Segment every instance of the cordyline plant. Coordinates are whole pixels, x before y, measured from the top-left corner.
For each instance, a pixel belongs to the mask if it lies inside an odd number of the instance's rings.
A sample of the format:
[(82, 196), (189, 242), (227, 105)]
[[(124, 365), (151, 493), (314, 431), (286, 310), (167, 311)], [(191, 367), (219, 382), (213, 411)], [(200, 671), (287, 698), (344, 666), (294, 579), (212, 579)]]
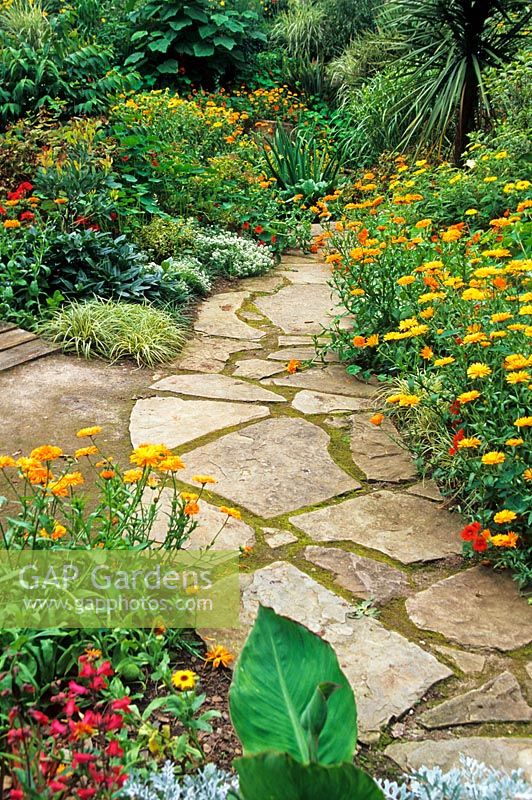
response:
[(491, 109), (484, 78), (485, 70), (490, 67), (500, 67), (509, 62), (519, 47), (520, 37), (532, 15), (530, 4), (524, 0), (393, 0), (388, 10), (405, 45), (404, 53), (399, 57), (398, 64), (412, 79), (412, 90), (406, 94), (401, 103), (403, 108), (417, 107), (417, 113), (406, 134), (406, 144), (418, 139), (443, 141), (449, 130), (455, 128), (454, 157), (458, 163), (466, 147), (468, 135), (479, 126), (481, 109), (489, 115)]
[[(217, 481), (210, 476), (194, 476), (193, 480), (202, 487), (196, 492), (181, 492), (177, 484), (177, 472), (185, 467), (182, 460), (162, 444), (139, 445), (130, 455), (131, 469), (122, 470), (111, 457), (103, 456), (94, 439), (102, 431), (98, 425), (78, 431), (77, 437), (88, 440), (88, 445), (76, 450), (73, 456), (66, 456), (61, 448), (54, 445), (44, 445), (36, 448), (28, 455), (15, 460), (11, 455), (0, 455), (0, 469), (13, 494), (13, 498), (0, 497), (0, 507), (4, 506), (4, 513), (0, 523), (1, 544), (4, 549), (50, 549), (57, 546), (70, 549), (141, 549), (149, 545), (152, 530), (160, 510), (163, 489), (169, 492), (166, 537), (161, 546), (166, 549), (180, 549), (197, 526), (195, 516), (200, 512), (199, 501), (206, 485)], [(89, 505), (87, 498), (76, 493), (76, 489), (86, 483), (78, 462), (85, 462), (96, 477), (97, 499)], [(220, 511), (226, 516), (222, 528), (230, 517), (240, 518), (237, 509), (221, 507)]]

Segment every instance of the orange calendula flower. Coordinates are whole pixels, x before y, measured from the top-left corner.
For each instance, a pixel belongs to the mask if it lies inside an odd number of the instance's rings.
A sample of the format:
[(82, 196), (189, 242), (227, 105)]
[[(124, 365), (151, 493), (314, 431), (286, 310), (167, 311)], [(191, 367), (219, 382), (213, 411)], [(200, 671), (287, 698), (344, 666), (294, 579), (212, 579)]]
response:
[(523, 477), (525, 481), (530, 482), (532, 481), (532, 468), (527, 468), (523, 473)]
[(523, 444), (524, 440), (522, 438), (518, 437), (516, 438), (510, 438), (504, 443), (508, 446), (513, 447), (517, 447)]
[(370, 417), (370, 421), (373, 425), (377, 426), (381, 425), (385, 418), (384, 414), (380, 413), (375, 413)]
[(211, 476), (205, 475), (196, 475), (192, 477), (192, 481), (199, 483), (203, 485), (210, 484), (217, 484), (217, 479)]
[(457, 444), (458, 449), (473, 449), (479, 447), (481, 444), (481, 440), (476, 437), (467, 437), (460, 440)]
[(364, 348), (366, 345), (366, 340), (364, 336), (360, 335), (355, 335), (352, 340), (352, 343), (354, 347), (360, 348)]
[(198, 514), (200, 510), (197, 502), (191, 501), (186, 503), (184, 507), (183, 512), (186, 516), (193, 516)]
[(397, 280), (397, 284), (400, 286), (406, 286), (410, 285), (415, 282), (415, 277), (411, 275), (406, 275), (401, 277)]
[(19, 220), (14, 219), (10, 219), (5, 221), (4, 221), (3, 225), (5, 229), (13, 229), (21, 227), (21, 224)]
[(289, 374), (293, 374), (296, 373), (301, 366), (301, 361), (296, 359), (293, 359), (289, 361), (287, 365), (286, 370)]
[(93, 426), (91, 427), (83, 428), (79, 430), (75, 435), (79, 438), (83, 438), (92, 437), (98, 435), (103, 429), (99, 426)]
[(515, 420), (513, 424), (517, 427), (520, 428), (528, 427), (532, 427), (532, 416), (523, 416)]
[(154, 467), (158, 466), (162, 459), (172, 454), (165, 445), (161, 444), (152, 445), (148, 444), (143, 444), (136, 448), (130, 455), (130, 462), (140, 467), (154, 466)]
[(531, 373), (525, 370), (518, 371), (513, 371), (508, 373), (506, 377), (506, 382), (513, 385), (523, 383), (527, 383), (532, 380), (532, 376)]
[(209, 650), (205, 655), (205, 661), (211, 664), (213, 668), (217, 668), (221, 665), (227, 668), (234, 660), (234, 656), (231, 652), (221, 645), (217, 645)]
[(16, 461), (10, 456), (6, 455), (2, 455), (0, 458), (0, 469), (3, 469), (16, 467)]
[(503, 509), (495, 514), (493, 518), (496, 524), (505, 524), (513, 521), (517, 518), (517, 514), (513, 511), (507, 509)]
[(505, 462), (506, 458), (505, 454), (499, 451), (491, 451), (481, 456), (481, 462), (486, 465), (497, 465), (501, 464)]
[(127, 470), (123, 473), (123, 481), (127, 484), (132, 483), (136, 483), (141, 480), (144, 474), (143, 469), (139, 468)]
[(466, 404), (473, 401), (477, 399), (481, 396), (480, 392), (476, 390), (471, 391), (462, 393), (458, 396), (457, 400), (462, 404)]
[(490, 544), (496, 547), (502, 547), (515, 548), (517, 544), (519, 537), (515, 532), (510, 531), (506, 534), (497, 534), (489, 539)]
[(219, 508), (220, 512), (225, 514), (237, 520), (241, 519), (241, 513), (238, 509), (225, 506)]
[(425, 346), (421, 349), (420, 353), (421, 357), (426, 360), (430, 360), (433, 358), (434, 354), (433, 350), (429, 346)]
[(75, 451), (74, 455), (76, 459), (92, 455), (96, 455), (100, 452), (96, 446), (92, 445), (87, 447), (81, 448)]
[(30, 458), (36, 459), (40, 461), (51, 461), (56, 459), (63, 455), (63, 451), (60, 447), (48, 445), (43, 445), (32, 450), (30, 454)]
[(106, 480), (113, 479), (116, 475), (116, 474), (115, 470), (111, 469), (105, 469), (100, 472), (100, 477), (101, 477)]
[(166, 472), (174, 472), (184, 468), (185, 465), (179, 456), (169, 456), (160, 461), (157, 467), (159, 471)]

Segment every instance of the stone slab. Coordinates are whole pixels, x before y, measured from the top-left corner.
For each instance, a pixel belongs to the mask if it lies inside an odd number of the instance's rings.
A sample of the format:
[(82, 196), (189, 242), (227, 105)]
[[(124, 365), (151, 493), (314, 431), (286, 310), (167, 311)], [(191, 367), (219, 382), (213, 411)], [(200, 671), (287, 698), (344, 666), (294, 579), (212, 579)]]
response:
[(204, 373), (200, 374), (173, 375), (163, 379), (151, 385), (151, 389), (185, 395), (230, 401), (277, 403), (286, 401), (284, 397), (248, 382), (224, 375)]
[(373, 598), (377, 603), (384, 603), (396, 597), (404, 597), (412, 593), (407, 577), (403, 572), (384, 563), (357, 555), (337, 548), (313, 546), (307, 546), (304, 552), (305, 558), (312, 563), (330, 571), (334, 576), (335, 582), (358, 597), (365, 599)]
[(305, 335), (278, 335), (278, 341), (279, 347), (307, 346), (311, 346), (313, 343), (313, 336), (309, 334)]
[(270, 385), (272, 384), (300, 389), (305, 389), (334, 394), (342, 394), (354, 397), (360, 397), (371, 399), (376, 397), (376, 388), (370, 384), (360, 381), (348, 374), (343, 366), (334, 364), (324, 367), (315, 367), (279, 378), (267, 379), (264, 383)]
[(316, 541), (350, 541), (381, 552), (406, 564), (439, 559), (461, 552), (461, 541), (458, 534), (462, 524), (460, 518), (438, 508), (432, 502), (404, 494), (383, 490), (351, 499), (338, 504), (292, 517), (289, 521)]
[(242, 377), (259, 380), (285, 371), (285, 366), (280, 364), (271, 362), (264, 359), (251, 359), (236, 361), (236, 368), (232, 375), (236, 377)]
[(217, 338), (197, 336), (185, 345), (181, 355), (173, 364), (176, 368), (200, 372), (213, 373), (222, 372), (229, 358), (235, 353), (261, 349), (261, 345), (257, 343), (225, 338)]
[(427, 739), (413, 742), (395, 743), (388, 746), (384, 752), (390, 758), (405, 772), (417, 771), (421, 766), (440, 767), (444, 772), (460, 765), (460, 754), (466, 755), (495, 769), (507, 772), (518, 769), (523, 769), (528, 780), (532, 782), (532, 743), (530, 739), (518, 737), (462, 737), (458, 738), (439, 740)]
[(288, 362), (292, 360), (297, 360), (302, 362), (309, 361), (313, 361), (329, 363), (338, 361), (338, 356), (334, 353), (326, 353), (323, 357), (318, 354), (314, 346), (298, 346), (294, 347), (283, 348), (270, 354), (267, 359)]
[(308, 390), (302, 390), (295, 395), (292, 401), (292, 406), (301, 412), (307, 414), (323, 414), (346, 411), (358, 411), (368, 409), (372, 403), (371, 399), (360, 397), (349, 397), (346, 395), (336, 395)]
[(367, 741), (374, 739), (380, 728), (392, 718), (400, 715), (418, 702), (429, 688), (452, 674), (450, 670), (431, 655), (399, 634), (388, 630), (379, 621), (365, 617), (357, 620), (348, 616), (355, 610), (351, 605), (292, 565), (285, 562), (276, 562), (250, 575), (243, 576), (243, 587), (241, 611), (241, 630), (224, 633), (224, 643), (234, 650), (239, 650), (255, 618), (259, 603), (273, 608), (276, 612), (305, 625), (328, 641), (335, 649), (341, 667), (354, 689), (357, 701), (360, 740)]
[(183, 480), (199, 471), (211, 474), (218, 479), (217, 493), (267, 519), (317, 503), (358, 488), (359, 484), (336, 465), (328, 453), (329, 438), (324, 431), (306, 420), (290, 418), (279, 418), (247, 427), (243, 430), (234, 432), (187, 454), (186, 458), (188, 470), (183, 475)]
[(298, 541), (297, 537), (290, 532), (279, 529), (264, 528), (265, 540), (270, 548), (274, 549), (294, 543)]
[(255, 306), (277, 327), (287, 334), (313, 333), (319, 333), (330, 324), (335, 314), (334, 303), (331, 298), (331, 290), (326, 286), (320, 286), (313, 284), (288, 285), (274, 295), (257, 297), (254, 302)]
[[(270, 412), (268, 407), (246, 403), (233, 403), (209, 400), (183, 400), (179, 398), (153, 397), (151, 398), (138, 400), (132, 410), (130, 421), (130, 436), (134, 448), (144, 443), (162, 443), (171, 449), (218, 430), (269, 416)], [(205, 470), (198, 468), (194, 474), (200, 473), (205, 474)]]
[(482, 672), (485, 666), (486, 658), (482, 655), (475, 653), (467, 652), (440, 645), (432, 645), (433, 649), (453, 662), (460, 670), (466, 674), (476, 674)]
[(420, 628), (440, 633), (450, 640), (464, 646), (486, 647), (504, 651), (516, 649), (532, 642), (532, 608), (519, 593), (516, 585), (509, 574), (496, 573), (482, 566), (477, 566), (442, 580), (407, 600), (406, 606), (410, 619)]
[(465, 693), (453, 697), (419, 715), (418, 720), (423, 726), (431, 729), (486, 722), (527, 722), (532, 720), (532, 709), (524, 699), (520, 686), (515, 676), (510, 671), (505, 671), (477, 688)]
[(252, 292), (269, 292), (273, 291), (278, 287), (283, 285), (284, 281), (284, 273), (276, 271), (273, 273), (268, 273), (267, 275), (257, 276), (237, 280), (239, 289)]
[(444, 498), (435, 482), (431, 480), (422, 480), (405, 490), (407, 493), (437, 502), (443, 502)]
[(402, 440), (399, 433), (391, 421), (385, 418), (380, 426), (376, 426), (371, 423), (369, 415), (355, 415), (352, 420), (350, 449), (353, 459), (358, 467), (366, 474), (368, 480), (394, 483), (411, 480), (417, 476), (417, 471), (410, 453), (401, 444)]
[[(229, 517), (221, 512), (218, 507), (211, 504), (204, 500), (199, 500), (200, 514), (195, 518), (198, 524), (187, 541), (181, 547), (186, 550), (204, 549), (208, 547), (214, 550), (237, 550), (241, 547), (252, 547), (255, 543), (255, 535), (252, 527), (243, 521)], [(152, 532), (152, 538), (159, 543), (165, 541), (168, 524), (168, 516), (171, 506), (172, 492), (168, 489), (163, 489), (159, 508)]]
[(201, 303), (198, 309), (198, 314), (194, 326), (194, 330), (211, 336), (215, 336), (252, 341), (260, 339), (266, 335), (265, 331), (251, 327), (237, 317), (236, 313), (249, 296), (249, 291), (236, 291), (216, 294)]
[(307, 263), (301, 262), (294, 262), (290, 264), (283, 261), (282, 265), (284, 268), (280, 274), (287, 279), (293, 284), (327, 284), (331, 277), (331, 269), (329, 265), (322, 263), (310, 261)]

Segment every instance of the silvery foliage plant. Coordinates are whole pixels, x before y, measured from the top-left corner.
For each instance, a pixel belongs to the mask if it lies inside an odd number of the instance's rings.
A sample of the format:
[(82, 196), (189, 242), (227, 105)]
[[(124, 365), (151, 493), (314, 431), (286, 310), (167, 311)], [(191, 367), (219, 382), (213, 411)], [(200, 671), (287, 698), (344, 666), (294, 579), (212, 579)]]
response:
[(218, 768), (213, 764), (207, 764), (198, 774), (177, 777), (172, 763), (168, 760), (160, 770), (151, 774), (147, 779), (131, 776), (124, 787), (122, 797), (134, 800), (231, 800), (231, 791), (236, 792), (237, 782), (236, 778)]
[(377, 781), (383, 791), (386, 800), (532, 800), (532, 784), (525, 780), (520, 769), (509, 774), (493, 769), (471, 758), (460, 756), (460, 766), (444, 773), (439, 767), (431, 769), (424, 767), (407, 778), (405, 783), (401, 784), (385, 780)]

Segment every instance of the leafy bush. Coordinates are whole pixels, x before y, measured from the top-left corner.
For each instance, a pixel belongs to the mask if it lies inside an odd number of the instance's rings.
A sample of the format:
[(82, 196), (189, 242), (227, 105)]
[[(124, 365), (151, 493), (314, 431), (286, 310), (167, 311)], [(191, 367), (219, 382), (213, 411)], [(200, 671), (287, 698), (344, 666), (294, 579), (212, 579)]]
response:
[(212, 273), (230, 278), (239, 278), (264, 274), (273, 266), (273, 258), (271, 253), (266, 247), (262, 247), (253, 241), (242, 237), (230, 232), (218, 232), (214, 228), (211, 232), (207, 229), (196, 236), (194, 252), (197, 257)]
[(85, 302), (75, 302), (61, 307), (41, 327), (42, 333), (56, 342), (60, 342), (66, 351), (73, 351), (86, 357), (97, 356), (114, 361), (123, 357), (133, 358), (139, 366), (150, 366), (171, 361), (178, 355), (186, 339), (186, 325), (173, 314), (150, 306), (120, 302), (93, 300)]
[(224, 4), (214, 10), (208, 0), (194, 0), (194, 4), (185, 4), (176, 1), (148, 0), (130, 15), (136, 29), (131, 38), (134, 51), (126, 60), (126, 65), (140, 69), (152, 83), (170, 80), (175, 84), (180, 75), (187, 75), (188, 80), (220, 78), (226, 76), (233, 77), (246, 63), (251, 48), (266, 40), (259, 16), (255, 10), (230, 8)]
[(191, 248), (198, 231), (198, 226), (195, 220), (154, 216), (149, 223), (140, 228), (135, 235), (138, 246), (152, 258), (159, 263), (178, 256)]
[(123, 796), (135, 800), (229, 800), (230, 793), (237, 790), (237, 780), (229, 774), (219, 769), (213, 764), (208, 764), (195, 775), (187, 775), (178, 779), (175, 774), (175, 769), (172, 763), (167, 761), (159, 771), (152, 773), (147, 780), (132, 774), (124, 787)]
[(320, 142), (320, 135), (315, 125), (310, 128), (297, 128), (290, 134), (280, 124), (271, 139), (265, 144), (263, 153), (268, 171), (282, 191), (281, 196), (287, 198), (301, 193), (306, 200), (314, 201), (333, 190), (337, 184), (341, 167), (345, 161), (345, 149), (336, 147), (326, 142)]
[(188, 256), (183, 256), (179, 258), (169, 258), (161, 263), (160, 268), (173, 279), (181, 280), (193, 293), (207, 295), (212, 287), (212, 282), (211, 278), (200, 261), (194, 257)]

